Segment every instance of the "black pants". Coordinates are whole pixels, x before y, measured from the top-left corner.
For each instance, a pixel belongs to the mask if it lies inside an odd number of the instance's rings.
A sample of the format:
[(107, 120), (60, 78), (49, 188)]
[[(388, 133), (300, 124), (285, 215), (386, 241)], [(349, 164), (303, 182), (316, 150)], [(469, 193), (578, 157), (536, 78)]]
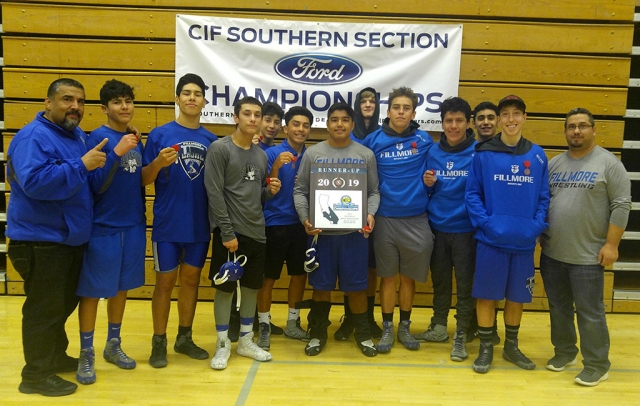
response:
[(10, 240), (8, 254), (15, 268), (25, 280), (24, 286), (26, 297), (22, 311), (23, 315), (22, 328), (23, 349), (26, 364), (22, 371), (22, 380), (29, 382), (39, 381), (55, 374), (56, 367), (65, 359), (69, 341), (65, 329), (66, 320), (74, 312), (79, 300), (75, 293), (81, 267), (84, 245), (75, 247), (54, 243)]

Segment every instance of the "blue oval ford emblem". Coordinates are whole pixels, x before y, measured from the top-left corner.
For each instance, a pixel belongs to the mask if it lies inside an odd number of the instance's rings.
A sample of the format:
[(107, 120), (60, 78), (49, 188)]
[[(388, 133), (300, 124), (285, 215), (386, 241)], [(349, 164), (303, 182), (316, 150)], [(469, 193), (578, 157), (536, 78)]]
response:
[(318, 53), (302, 53), (286, 56), (278, 60), (274, 67), (275, 71), (282, 77), (288, 80), (298, 83), (320, 85), (329, 85), (346, 83), (359, 77), (362, 73), (362, 68), (358, 63), (351, 59), (338, 55)]

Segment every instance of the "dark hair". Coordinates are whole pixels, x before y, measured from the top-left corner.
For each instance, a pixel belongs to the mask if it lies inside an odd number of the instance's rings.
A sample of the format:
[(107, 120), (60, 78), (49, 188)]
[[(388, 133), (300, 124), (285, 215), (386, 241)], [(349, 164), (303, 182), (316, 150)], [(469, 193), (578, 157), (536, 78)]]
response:
[(412, 102), (414, 112), (417, 108), (418, 102), (418, 96), (414, 93), (412, 89), (407, 87), (401, 87), (391, 90), (393, 91), (389, 94), (388, 101), (389, 108), (390, 108), (394, 99), (398, 97), (403, 97), (401, 96), (408, 97)]
[(578, 107), (571, 110), (567, 113), (565, 120), (564, 126), (566, 129), (568, 118), (574, 115), (580, 114), (584, 114), (587, 115), (591, 126), (595, 126), (595, 121), (591, 112), (587, 109)]
[(489, 101), (485, 101), (480, 103), (473, 109), (472, 114), (474, 118), (474, 120), (476, 116), (479, 111), (487, 109), (491, 110), (495, 112), (496, 116), (500, 116), (499, 111), (497, 105)]
[(299, 115), (307, 117), (309, 119), (309, 123), (312, 124), (313, 122), (313, 116), (312, 112), (305, 107), (299, 106), (294, 106), (287, 111), (285, 115), (284, 114), (285, 123), (288, 124), (289, 122), (294, 116)]
[(127, 84), (121, 81), (114, 79), (112, 79), (105, 82), (105, 83), (100, 90), (100, 98), (101, 104), (107, 106), (109, 101), (116, 99), (120, 97), (131, 98), (133, 101), (135, 98), (133, 88)]
[(66, 78), (60, 78), (51, 83), (48, 88), (47, 93), (47, 97), (52, 100), (58, 92), (61, 86), (68, 86), (77, 88), (85, 90), (82, 84), (74, 79)]
[(471, 117), (471, 108), (467, 101), (459, 97), (450, 97), (443, 102), (441, 106), (441, 118), (443, 121), (447, 112), (451, 113), (460, 112), (464, 114), (466, 118), (467, 122), (469, 122)]
[(176, 87), (176, 96), (179, 96), (182, 91), (184, 86), (188, 84), (194, 84), (200, 87), (202, 92), (204, 93), (206, 88), (205, 84), (203, 80), (199, 75), (192, 73), (187, 73), (179, 79), (178, 83)]
[(352, 121), (353, 119), (354, 121), (355, 114), (353, 108), (348, 104), (341, 102), (337, 102), (330, 106), (327, 113), (327, 119), (329, 119), (334, 112), (337, 111), (344, 111), (348, 114)]
[(257, 98), (249, 96), (245, 96), (234, 104), (234, 115), (238, 116), (240, 112), (241, 106), (244, 104), (256, 105), (260, 107), (262, 111), (262, 104)]
[(285, 116), (285, 114), (283, 110), (277, 103), (271, 102), (266, 102), (262, 104), (262, 116), (277, 116), (282, 120)]

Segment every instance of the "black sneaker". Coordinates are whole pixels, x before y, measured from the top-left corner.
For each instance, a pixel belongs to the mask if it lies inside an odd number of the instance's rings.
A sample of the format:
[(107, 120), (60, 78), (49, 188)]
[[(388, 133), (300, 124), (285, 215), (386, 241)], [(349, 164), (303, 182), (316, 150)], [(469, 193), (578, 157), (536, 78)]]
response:
[[(277, 326), (270, 322), (270, 330), (272, 335), (283, 335), (284, 331), (283, 329)], [(254, 318), (253, 329), (254, 332), (259, 332), (259, 323), (260, 325), (257, 315), (257, 313)]]
[(493, 345), (490, 343), (486, 344), (481, 342), (478, 356), (472, 365), (473, 370), (478, 373), (486, 373), (489, 371), (493, 358)]
[(194, 359), (203, 360), (209, 358), (209, 353), (205, 350), (199, 347), (193, 342), (192, 337), (192, 331), (188, 331), (186, 335), (178, 335), (175, 342), (174, 347), (175, 352), (187, 355)]
[(357, 344), (363, 354), (368, 357), (373, 357), (377, 355), (377, 350), (375, 346), (372, 341), (371, 339), (361, 342), (357, 342)]
[(283, 335), (284, 331), (282, 327), (277, 326), (270, 322), (270, 326), (271, 334), (274, 335)]
[(55, 372), (58, 373), (76, 372), (78, 364), (78, 358), (76, 358), (69, 356), (65, 354), (62, 361), (55, 367)]
[(590, 367), (585, 367), (576, 377), (574, 381), (579, 384), (585, 386), (591, 386), (589, 387), (597, 386), (601, 382), (607, 380), (609, 376), (607, 371), (603, 374), (599, 372), (594, 368)]
[(379, 326), (375, 320), (370, 320), (369, 323), (370, 330), (372, 338), (376, 339), (380, 339), (382, 336), (383, 329)]
[(536, 368), (535, 364), (520, 351), (518, 347), (518, 343), (517, 339), (512, 341), (511, 340), (507, 340), (504, 345), (502, 355), (504, 359), (510, 362), (515, 364), (519, 367), (526, 370), (532, 370)]
[(466, 343), (470, 343), (479, 336), (479, 332), (477, 328), (469, 328), (466, 333)]
[(348, 316), (344, 315), (340, 318), (342, 323), (339, 327), (334, 334), (334, 339), (338, 341), (346, 341), (354, 330), (353, 324)]
[(322, 350), (326, 344), (326, 340), (322, 340), (315, 338), (314, 338), (309, 341), (305, 347), (305, 354), (309, 356), (315, 356), (319, 354)]
[(19, 386), (19, 392), (26, 394), (40, 394), (44, 396), (52, 397), (69, 395), (76, 391), (77, 387), (77, 384), (65, 380), (56, 375), (54, 375), (43, 380), (36, 382), (21, 382)]
[(162, 339), (160, 336), (154, 335), (152, 339), (152, 353), (149, 359), (149, 364), (154, 368), (161, 368), (166, 367), (168, 363), (167, 358), (167, 341), (166, 337)]
[(575, 357), (571, 358), (561, 355), (556, 354), (548, 361), (546, 365), (546, 369), (556, 372), (560, 372), (564, 370), (568, 366), (574, 366), (578, 363)]

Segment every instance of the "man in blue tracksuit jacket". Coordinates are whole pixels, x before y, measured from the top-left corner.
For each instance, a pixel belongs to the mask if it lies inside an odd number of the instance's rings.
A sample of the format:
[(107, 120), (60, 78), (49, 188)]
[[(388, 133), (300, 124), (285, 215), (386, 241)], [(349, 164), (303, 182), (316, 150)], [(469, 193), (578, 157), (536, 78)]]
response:
[[(374, 245), (378, 277), (381, 277), (380, 296), (383, 320), (383, 334), (376, 348), (382, 353), (390, 352), (394, 342), (393, 312), (397, 293), (400, 310), (400, 322), (398, 330), (398, 339), (407, 349), (417, 350), (421, 344), (410, 335), (410, 319), (415, 291), (415, 281), (426, 282), (433, 243), (433, 238), (426, 212), (428, 201), (427, 186), (423, 183), (422, 176), (426, 169), (427, 150), (434, 144), (429, 134), (419, 129), (418, 123), (414, 121), (418, 99), (412, 89), (401, 87), (391, 92), (388, 99), (387, 117), (381, 128), (368, 136), (361, 143), (373, 151), (377, 160), (381, 202), (375, 218), (376, 223)], [(400, 274), (400, 287), (396, 294), (396, 278)]]
[(66, 321), (76, 308), (78, 298), (75, 293), (81, 267), (83, 250), (91, 234), (93, 203), (89, 180), (90, 172), (106, 163), (106, 154), (100, 151), (107, 141), (106, 139), (88, 151), (85, 142), (86, 135), (78, 126), (84, 114), (85, 93), (83, 86), (73, 79), (62, 78), (55, 81), (48, 88), (44, 111), (16, 134), (8, 149), (7, 176), (12, 191), (8, 209), (6, 236), (10, 238), (8, 254), (15, 268), (23, 278), (26, 297), (23, 307), (23, 348), (26, 364), (22, 371), (22, 381), (19, 387), (21, 393), (60, 396), (72, 394), (78, 386), (59, 377), (56, 373), (76, 371), (78, 360), (67, 355), (68, 340), (65, 330)]
[(537, 238), (548, 226), (546, 219), (550, 199), (548, 181), (548, 163), (543, 149), (522, 137), (522, 129), (526, 119), (526, 104), (517, 96), (512, 95), (502, 98), (498, 106), (500, 114), (501, 133), (477, 146), (466, 189), (466, 206), (472, 223), (476, 229), (477, 250), (476, 269), (472, 295), (477, 299), (477, 312), (481, 344), (478, 357), (473, 364), (474, 372), (488, 373), (493, 357), (492, 330), (494, 322), (495, 300), (506, 298), (504, 310), (505, 332), (506, 339), (503, 350), (503, 358), (524, 369), (531, 370), (536, 365), (519, 350), (517, 337), (522, 314), (523, 303), (531, 303), (534, 283), (534, 264), (533, 255)]
[(415, 336), (418, 341), (448, 342), (447, 324), (452, 298), (452, 274), (455, 270), (456, 286), (456, 315), (457, 323), (450, 358), (454, 361), (464, 361), (468, 356), (466, 345), (466, 331), (469, 327), (474, 307), (474, 301), (471, 295), (475, 266), (476, 251), (475, 232), (465, 206), (465, 189), (477, 142), (472, 128), (470, 128), (471, 108), (465, 100), (458, 97), (453, 97), (444, 101), (441, 106), (441, 113), (443, 133), (439, 143), (429, 149), (427, 156), (428, 169), (424, 175), (425, 184), (429, 187), (429, 201), (427, 210), (431, 227), (435, 237), (430, 269), (434, 290), (433, 307), (434, 313), (429, 327), (426, 331)]

